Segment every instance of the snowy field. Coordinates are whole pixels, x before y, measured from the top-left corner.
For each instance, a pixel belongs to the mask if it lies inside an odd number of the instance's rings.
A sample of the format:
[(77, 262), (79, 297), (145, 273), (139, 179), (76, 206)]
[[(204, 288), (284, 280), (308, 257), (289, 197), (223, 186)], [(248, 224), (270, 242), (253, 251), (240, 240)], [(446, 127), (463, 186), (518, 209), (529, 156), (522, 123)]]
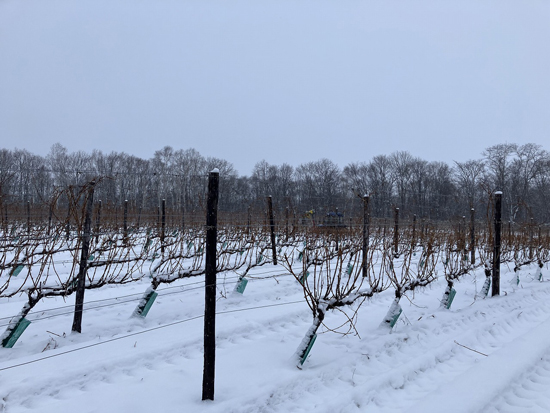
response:
[[(74, 297), (43, 299), (27, 317), (32, 323), (12, 349), (0, 348), (0, 412), (174, 412), (450, 412), (546, 412), (550, 410), (550, 283), (537, 281), (538, 269), (534, 266), (522, 270), (518, 286), (513, 271), (503, 265), (500, 297), (475, 299), (484, 279), (482, 268), (455, 283), (457, 294), (450, 310), (441, 309), (439, 303), (446, 284), (444, 277), (400, 300), (404, 311), (392, 333), (378, 327), (393, 299), (392, 289), (376, 295), (359, 308), (355, 331), (345, 335), (327, 331), (346, 321), (339, 312), (330, 312), (303, 369), (295, 368), (292, 357), (312, 321), (311, 311), (304, 300), (302, 286), (281, 266), (268, 265), (253, 269), (244, 295), (233, 292), (236, 277), (230, 273), (218, 274), (219, 299), (217, 303), (217, 349), (215, 401), (201, 402), (203, 354), (202, 343), (204, 298), (203, 277), (185, 279), (158, 289), (159, 296), (145, 319), (130, 317), (149, 280), (87, 291), (82, 334), (71, 333)], [(0, 302), (0, 318), (4, 330), (7, 321), (21, 309), (25, 296)]]

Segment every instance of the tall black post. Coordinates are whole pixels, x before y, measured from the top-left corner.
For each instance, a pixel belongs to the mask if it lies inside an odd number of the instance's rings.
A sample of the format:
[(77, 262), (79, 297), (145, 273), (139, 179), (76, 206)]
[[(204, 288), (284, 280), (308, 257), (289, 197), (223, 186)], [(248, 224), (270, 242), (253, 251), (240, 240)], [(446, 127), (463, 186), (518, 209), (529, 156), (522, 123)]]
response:
[(204, 360), (202, 394), (202, 400), (214, 400), (215, 366), (215, 323), (216, 301), (216, 264), (217, 226), (218, 195), (219, 179), (219, 171), (215, 168), (209, 175), (207, 205), (206, 228), (206, 245), (205, 268), (205, 306), (204, 329)]
[(30, 205), (30, 201), (27, 201), (27, 235), (30, 235), (31, 227), (31, 222)]
[(250, 235), (251, 225), (251, 209), (250, 204), (247, 209), (247, 235)]
[(285, 240), (288, 241), (289, 235), (289, 207), (287, 206), (285, 210)]
[(368, 277), (367, 264), (367, 258), (369, 243), (370, 229), (369, 204), (369, 196), (364, 194), (363, 199), (363, 228), (362, 259), (362, 277)]
[(138, 214), (136, 228), (138, 232), (140, 229), (142, 208), (142, 206), (140, 206), (138, 210)]
[(95, 181), (91, 181), (89, 185), (88, 196), (86, 207), (82, 241), (81, 256), (75, 296), (75, 308), (72, 331), (81, 333), (82, 318), (84, 298), (86, 274), (88, 262), (90, 240), (91, 234), (91, 219), (93, 207), (93, 200)]
[(272, 249), (273, 264), (277, 266), (277, 253), (276, 248), (275, 233), (275, 229), (274, 218), (272, 200), (272, 196), (268, 196), (267, 199), (268, 205), (268, 209), (270, 228), (271, 245)]
[(102, 202), (103, 201), (99, 200), (97, 209), (96, 218), (96, 237), (99, 236), (101, 223), (101, 218)]
[(128, 237), (128, 222), (127, 224), (128, 216), (128, 200), (125, 200), (124, 203), (124, 208), (123, 227), (123, 236), (124, 242), (126, 242)]
[(69, 198), (70, 194), (69, 196), (69, 191), (67, 195), (68, 199), (67, 213), (66, 224), (66, 241), (69, 241), (70, 235), (70, 227), (71, 207), (71, 199)]
[(182, 235), (185, 229), (185, 202), (182, 202), (181, 209), (182, 218), (181, 219), (181, 229)]
[(412, 232), (411, 239), (412, 237), (411, 244), (413, 250), (413, 252), (415, 248), (417, 243), (416, 240), (416, 226), (417, 216), (415, 213), (413, 216)]
[(500, 262), (501, 232), (501, 224), (502, 202), (502, 192), (498, 190), (495, 194), (495, 203), (494, 226), (494, 242), (493, 263), (492, 286), (492, 296), (500, 295)]
[(533, 247), (533, 242), (534, 234), (533, 236), (534, 230), (534, 219), (532, 218), (530, 219), (529, 232), (529, 260), (532, 261), (534, 253), (533, 252), (534, 248)]
[(160, 237), (161, 247), (161, 255), (164, 255), (165, 249), (165, 237), (166, 217), (166, 201), (164, 198), (162, 201), (162, 206), (161, 231)]
[(474, 265), (475, 263), (475, 213), (475, 209), (471, 207), (470, 216), (470, 242), (471, 264)]
[(395, 207), (394, 218), (394, 253), (396, 256), (399, 252), (399, 248), (398, 246), (399, 240), (399, 208)]
[(51, 202), (49, 206), (49, 210), (48, 221), (47, 235), (49, 236), (51, 232), (52, 219), (53, 215), (53, 202)]

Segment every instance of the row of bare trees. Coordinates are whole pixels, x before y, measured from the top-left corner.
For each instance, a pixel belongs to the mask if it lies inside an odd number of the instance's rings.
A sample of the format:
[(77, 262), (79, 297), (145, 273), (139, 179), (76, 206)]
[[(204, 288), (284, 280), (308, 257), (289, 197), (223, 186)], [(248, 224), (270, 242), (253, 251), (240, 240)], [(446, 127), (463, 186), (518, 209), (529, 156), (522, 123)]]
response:
[(376, 217), (390, 217), (393, 207), (399, 207), (404, 217), (415, 215), (432, 219), (446, 219), (458, 215), (472, 207), (479, 211), (487, 208), (487, 196), (499, 189), (505, 194), (503, 216), (505, 220), (518, 221), (533, 218), (538, 222), (549, 222), (550, 213), (546, 206), (550, 200), (550, 154), (538, 144), (500, 144), (487, 148), (478, 159), (455, 163), (429, 162), (402, 151), (376, 156), (368, 161), (347, 164), (343, 169), (328, 159), (305, 163), (295, 167), (287, 164), (273, 165), (263, 160), (257, 163), (249, 176), (239, 176), (234, 166), (223, 159), (204, 157), (194, 149), (176, 150), (168, 146), (156, 152), (151, 159), (143, 159), (123, 153), (104, 154), (100, 151), (70, 153), (62, 145), (54, 144), (47, 156), (42, 157), (23, 150), (0, 150), (0, 209), (15, 208), (29, 202), (34, 205), (47, 202), (55, 192), (71, 187), (78, 188), (95, 176), (108, 177), (97, 189), (96, 197), (108, 205), (121, 207), (127, 199), (131, 208), (155, 211), (163, 198), (172, 210), (199, 211), (203, 207), (207, 172), (216, 166), (220, 171), (220, 211), (243, 211), (250, 206), (259, 210), (263, 208), (265, 196), (273, 195), (275, 210), (282, 211), (287, 207), (300, 212), (315, 210), (321, 215), (336, 208), (350, 216), (362, 207), (357, 195), (372, 194), (371, 216)]

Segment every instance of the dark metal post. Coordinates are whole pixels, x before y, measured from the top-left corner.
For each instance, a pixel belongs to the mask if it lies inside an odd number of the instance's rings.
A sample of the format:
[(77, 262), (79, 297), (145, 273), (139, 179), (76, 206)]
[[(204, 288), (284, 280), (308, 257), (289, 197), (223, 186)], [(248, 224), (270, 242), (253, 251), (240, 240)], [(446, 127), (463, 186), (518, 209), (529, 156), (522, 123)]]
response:
[(124, 208), (123, 227), (123, 237), (125, 242), (127, 241), (128, 235), (128, 225), (127, 221), (128, 217), (128, 200), (125, 200), (124, 203)]
[(413, 252), (416, 246), (416, 228), (417, 216), (416, 214), (413, 215), (412, 234), (411, 239), (412, 237), (411, 244)]
[(96, 215), (96, 234), (94, 235), (98, 236), (100, 232), (101, 218), (102, 205), (102, 201), (100, 200), (99, 199)]
[(205, 269), (205, 307), (204, 330), (204, 362), (202, 392), (202, 400), (214, 400), (215, 366), (215, 323), (216, 301), (216, 258), (217, 230), (218, 193), (219, 181), (219, 171), (216, 169), (209, 173), (206, 225), (206, 246)]
[(27, 235), (30, 235), (31, 227), (31, 222), (30, 205), (30, 201), (27, 201)]
[(136, 228), (138, 232), (140, 229), (141, 220), (142, 206), (140, 206), (138, 210), (138, 214)]
[(49, 236), (51, 232), (52, 219), (53, 213), (53, 203), (50, 203), (49, 208), (48, 222), (47, 235)]
[(249, 204), (247, 211), (247, 235), (251, 234), (250, 233), (251, 225), (251, 208)]
[(93, 207), (93, 200), (95, 181), (91, 181), (89, 185), (88, 196), (86, 208), (82, 242), (81, 256), (75, 297), (75, 308), (72, 331), (81, 333), (82, 318), (84, 298), (86, 274), (88, 262), (89, 250), (91, 231), (91, 218)]
[(288, 241), (289, 235), (289, 207), (287, 206), (285, 210), (285, 237), (286, 241)]
[(495, 194), (495, 204), (494, 227), (494, 242), (493, 263), (492, 286), (492, 296), (500, 295), (500, 258), (501, 236), (501, 224), (502, 202), (502, 192), (498, 190)]
[(395, 207), (394, 219), (395, 217), (394, 226), (394, 253), (396, 256), (399, 252), (399, 248), (398, 246), (399, 240), (399, 208)]
[(166, 216), (166, 200), (164, 199), (163, 198), (161, 206), (162, 205), (161, 210), (162, 208), (161, 214), (162, 212), (161, 225), (161, 232), (160, 236), (161, 248), (161, 255), (164, 255), (165, 249), (165, 236)]
[(474, 265), (475, 263), (475, 213), (475, 209), (471, 207), (470, 216), (470, 242), (471, 264)]
[(275, 232), (275, 228), (273, 210), (272, 200), (272, 196), (268, 196), (267, 199), (268, 205), (268, 209), (270, 228), (270, 233), (272, 250), (273, 264), (277, 266), (277, 253), (276, 249)]
[(533, 249), (534, 227), (534, 219), (532, 218), (530, 219), (529, 232), (529, 260), (532, 261), (534, 253), (533, 254)]
[(364, 194), (363, 199), (363, 232), (362, 255), (362, 277), (368, 277), (367, 264), (367, 257), (369, 245), (370, 228), (369, 205), (369, 196)]
[(66, 240), (69, 241), (70, 235), (70, 226), (71, 208), (71, 201), (69, 197), (69, 191), (67, 195), (68, 199), (67, 213), (66, 226)]

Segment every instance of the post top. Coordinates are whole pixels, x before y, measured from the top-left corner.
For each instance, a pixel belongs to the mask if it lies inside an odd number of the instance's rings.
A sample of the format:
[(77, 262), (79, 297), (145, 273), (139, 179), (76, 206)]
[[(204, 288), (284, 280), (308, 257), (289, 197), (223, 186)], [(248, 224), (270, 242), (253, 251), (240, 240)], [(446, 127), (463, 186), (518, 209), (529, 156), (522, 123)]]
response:
[(215, 168), (209, 172), (214, 173), (220, 174), (219, 173), (219, 169), (217, 168)]
[(502, 195), (502, 191), (495, 191), (495, 195)]

